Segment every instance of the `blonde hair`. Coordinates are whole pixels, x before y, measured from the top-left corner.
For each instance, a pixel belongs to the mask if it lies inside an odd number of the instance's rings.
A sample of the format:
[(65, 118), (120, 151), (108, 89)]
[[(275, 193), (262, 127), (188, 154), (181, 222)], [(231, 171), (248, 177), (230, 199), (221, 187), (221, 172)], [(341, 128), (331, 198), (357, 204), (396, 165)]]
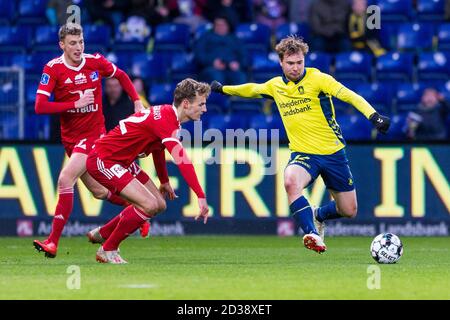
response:
[(81, 35), (83, 32), (82, 26), (78, 24), (74, 23), (68, 23), (61, 26), (58, 33), (59, 39), (61, 41), (63, 41), (67, 35)]
[(197, 81), (190, 78), (187, 78), (178, 83), (174, 91), (174, 104), (177, 108), (184, 99), (188, 99), (188, 101), (192, 103), (197, 95), (204, 96), (208, 97), (211, 91), (209, 84)]
[(275, 49), (281, 61), (282, 61), (285, 55), (289, 55), (296, 54), (300, 52), (302, 52), (304, 56), (305, 55), (309, 52), (309, 47), (307, 43), (302, 38), (295, 35), (291, 35), (283, 39), (276, 45)]

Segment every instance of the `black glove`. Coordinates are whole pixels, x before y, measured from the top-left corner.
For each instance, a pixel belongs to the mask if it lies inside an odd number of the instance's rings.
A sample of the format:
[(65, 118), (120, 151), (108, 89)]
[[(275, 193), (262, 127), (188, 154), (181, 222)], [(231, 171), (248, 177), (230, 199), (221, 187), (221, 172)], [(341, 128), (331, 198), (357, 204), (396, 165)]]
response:
[(391, 122), (389, 117), (386, 117), (381, 115), (376, 112), (369, 117), (369, 119), (377, 130), (381, 133), (384, 134), (386, 134), (390, 126), (390, 122)]
[(212, 91), (215, 92), (219, 93), (224, 94), (223, 89), (223, 85), (219, 82), (215, 80), (211, 82), (210, 86)]

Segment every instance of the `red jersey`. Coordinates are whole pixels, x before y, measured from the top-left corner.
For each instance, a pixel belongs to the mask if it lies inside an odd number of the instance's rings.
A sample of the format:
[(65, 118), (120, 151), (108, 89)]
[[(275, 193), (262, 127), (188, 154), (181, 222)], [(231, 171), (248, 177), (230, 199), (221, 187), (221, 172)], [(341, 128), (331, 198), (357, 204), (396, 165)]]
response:
[(104, 126), (104, 118), (102, 110), (102, 90), (101, 81), (102, 77), (110, 77), (114, 76), (117, 70), (116, 66), (100, 54), (83, 54), (82, 61), (80, 65), (76, 67), (70, 66), (66, 61), (63, 55), (50, 61), (45, 65), (38, 89), (37, 94), (45, 95), (49, 97), (53, 93), (55, 102), (74, 102), (80, 99), (81, 95), (88, 91), (92, 91), (94, 95), (94, 104), (81, 108), (73, 108), (61, 113), (61, 136), (63, 142), (76, 143), (83, 137), (98, 136), (105, 131)]
[(152, 152), (155, 163), (155, 166), (159, 177), (162, 182), (168, 181), (165, 162), (164, 149), (165, 147), (171, 154), (179, 168), (183, 177), (199, 198), (205, 198), (204, 193), (199, 183), (193, 166), (186, 154), (177, 136), (180, 125), (176, 108), (171, 105), (160, 105), (136, 113), (125, 119), (120, 121), (118, 126), (117, 126), (103, 137), (96, 141), (95, 146), (91, 152), (90, 157), (94, 154), (100, 159), (112, 163), (116, 163), (126, 168), (138, 157), (147, 156)]
[(115, 162), (127, 167), (138, 157), (147, 156), (154, 150), (160, 150), (164, 148), (163, 143), (167, 141), (173, 141), (180, 143), (177, 137), (177, 133), (180, 128), (180, 123), (178, 120), (176, 108), (171, 105), (159, 105), (134, 114), (127, 118), (120, 121), (118, 125), (105, 136), (97, 141), (95, 145), (95, 150), (100, 158)]

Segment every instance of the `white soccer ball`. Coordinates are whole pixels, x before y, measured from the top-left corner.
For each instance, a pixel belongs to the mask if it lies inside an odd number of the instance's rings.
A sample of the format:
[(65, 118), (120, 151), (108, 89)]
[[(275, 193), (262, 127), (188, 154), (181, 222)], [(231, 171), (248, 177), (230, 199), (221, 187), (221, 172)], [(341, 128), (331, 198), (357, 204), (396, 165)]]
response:
[(395, 263), (399, 260), (403, 253), (403, 245), (399, 237), (394, 234), (390, 233), (383, 233), (376, 236), (373, 240), (370, 247), (371, 254), (375, 261), (379, 263), (386, 264), (390, 264)]

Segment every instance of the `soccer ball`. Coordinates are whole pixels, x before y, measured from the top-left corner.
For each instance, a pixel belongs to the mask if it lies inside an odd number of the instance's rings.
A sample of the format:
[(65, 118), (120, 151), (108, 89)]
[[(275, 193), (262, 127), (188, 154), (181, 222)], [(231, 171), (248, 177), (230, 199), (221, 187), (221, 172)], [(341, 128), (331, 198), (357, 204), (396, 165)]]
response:
[(394, 234), (390, 233), (383, 233), (376, 236), (373, 240), (370, 247), (371, 254), (375, 261), (379, 263), (386, 264), (390, 264), (395, 263), (399, 260), (403, 253), (403, 245), (399, 237)]

